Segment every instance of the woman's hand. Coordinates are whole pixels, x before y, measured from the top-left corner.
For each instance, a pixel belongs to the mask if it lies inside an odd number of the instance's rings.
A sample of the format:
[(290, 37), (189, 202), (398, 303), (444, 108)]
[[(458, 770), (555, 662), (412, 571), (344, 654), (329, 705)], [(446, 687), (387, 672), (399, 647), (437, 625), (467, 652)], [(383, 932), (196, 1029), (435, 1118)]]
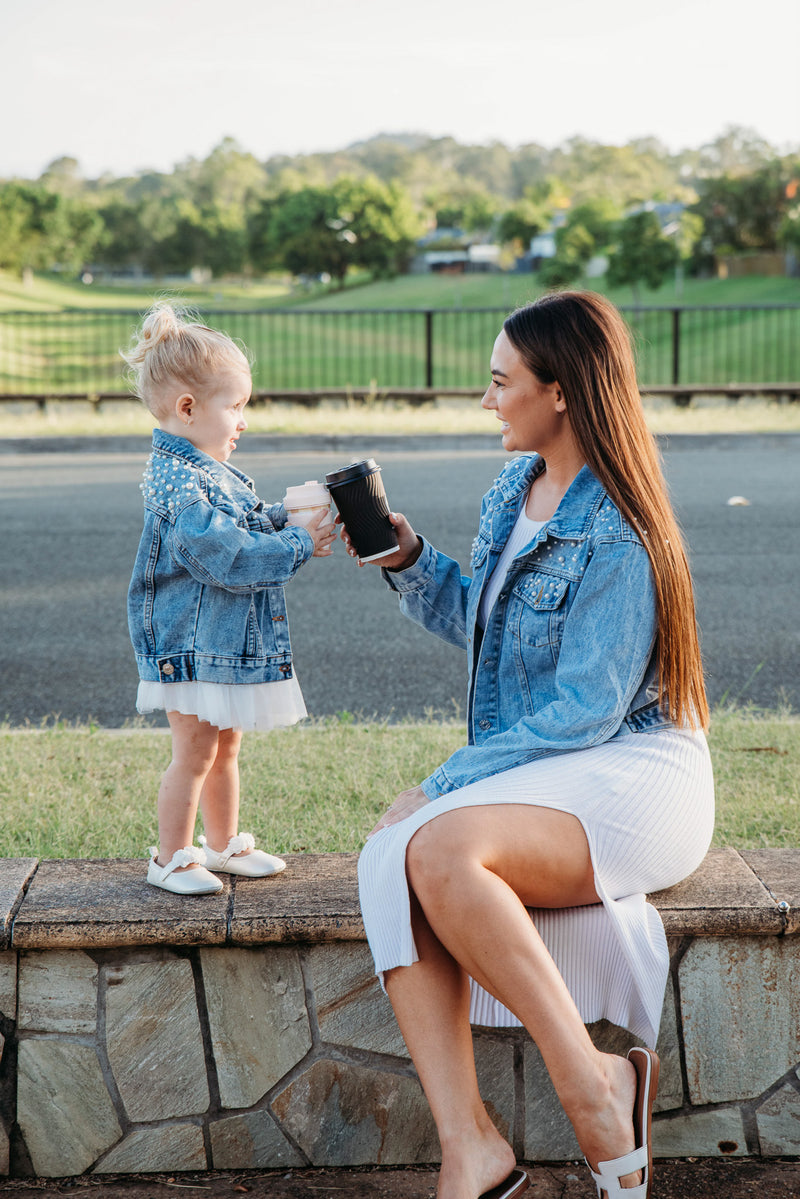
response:
[[(398, 548), (396, 552), (378, 559), (376, 565), (392, 570), (402, 570), (412, 565), (420, 555), (422, 548), (422, 544), (405, 516), (399, 513), (389, 513), (389, 519), (394, 528), (398, 538)], [(342, 523), (340, 515), (336, 514), (335, 523), (341, 526), (341, 538), (347, 549), (348, 554), (352, 557), (358, 557), (345, 527)], [(359, 566), (369, 565), (358, 559)]]
[(380, 819), (368, 835), (368, 837), (373, 835), (381, 829), (390, 825), (400, 822), (417, 810), (430, 802), (422, 788), (418, 786), (401, 793)]
[(336, 528), (333, 522), (322, 524), (329, 516), (329, 511), (321, 511), (317, 515), (313, 516), (305, 527), (314, 541), (314, 550), (312, 556), (318, 557), (332, 555), (332, 544), (336, 534)]

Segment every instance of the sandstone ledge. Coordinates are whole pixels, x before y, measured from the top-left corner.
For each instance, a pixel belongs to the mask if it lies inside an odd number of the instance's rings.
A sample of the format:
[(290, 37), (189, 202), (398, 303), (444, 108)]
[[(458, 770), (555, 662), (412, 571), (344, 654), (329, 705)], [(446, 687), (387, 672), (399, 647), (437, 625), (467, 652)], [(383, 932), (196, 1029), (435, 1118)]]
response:
[[(355, 853), (288, 855), (286, 872), (260, 881), (225, 876), (223, 890), (215, 896), (182, 897), (148, 886), (142, 859), (70, 860), (0, 859), (0, 949), (110, 948), (159, 945), (206, 946), (364, 940), (364, 932), (358, 902)], [(800, 849), (767, 849), (741, 852), (728, 848), (711, 850), (701, 867), (681, 884), (650, 897), (661, 914), (668, 935), (778, 935), (796, 932), (800, 926)]]

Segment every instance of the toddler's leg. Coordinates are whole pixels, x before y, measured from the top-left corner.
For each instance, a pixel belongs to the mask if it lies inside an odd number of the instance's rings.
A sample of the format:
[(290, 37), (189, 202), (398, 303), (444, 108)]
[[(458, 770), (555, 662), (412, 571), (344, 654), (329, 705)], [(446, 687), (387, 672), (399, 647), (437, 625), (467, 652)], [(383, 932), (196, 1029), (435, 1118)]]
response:
[(239, 777), (238, 758), (242, 736), (241, 730), (233, 729), (214, 730), (218, 734), (215, 758), (205, 778), (199, 800), (208, 845), (219, 852), (223, 851), (238, 831), (239, 801)]
[(198, 804), (208, 776), (216, 760), (220, 730), (194, 716), (173, 712), (167, 713), (172, 735), (172, 760), (162, 778), (158, 799), (159, 835), (160, 842), (158, 864), (165, 867), (176, 851), (192, 844)]
[(210, 871), (236, 874), (256, 878), (261, 878), (281, 872), (287, 866), (283, 859), (254, 848), (252, 834), (240, 834), (238, 830), (239, 802), (239, 783), (238, 756), (242, 735), (241, 730), (219, 730), (216, 758), (207, 775), (200, 797), (205, 833), (200, 842), (206, 852), (207, 866)]

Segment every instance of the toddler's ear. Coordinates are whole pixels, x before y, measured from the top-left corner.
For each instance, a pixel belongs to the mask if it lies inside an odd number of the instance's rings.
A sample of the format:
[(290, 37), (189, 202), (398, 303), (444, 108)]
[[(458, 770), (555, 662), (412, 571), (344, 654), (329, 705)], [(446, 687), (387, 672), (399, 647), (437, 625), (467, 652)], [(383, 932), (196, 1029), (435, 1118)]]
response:
[(189, 393), (184, 393), (178, 397), (175, 403), (175, 410), (176, 414), (181, 421), (186, 424), (191, 423), (195, 404), (194, 397)]

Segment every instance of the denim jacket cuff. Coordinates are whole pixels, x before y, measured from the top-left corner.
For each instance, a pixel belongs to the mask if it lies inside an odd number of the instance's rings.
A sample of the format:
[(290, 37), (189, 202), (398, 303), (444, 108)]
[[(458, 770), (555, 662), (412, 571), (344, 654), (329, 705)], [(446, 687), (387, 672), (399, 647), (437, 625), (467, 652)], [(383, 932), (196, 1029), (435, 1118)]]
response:
[(421, 588), (433, 578), (435, 573), (436, 553), (433, 547), (424, 537), (420, 537), (423, 547), (419, 557), (415, 563), (404, 570), (392, 571), (382, 567), (381, 573), (389, 588), (400, 593), (415, 591)]
[(420, 785), (422, 789), (430, 801), (434, 800), (451, 789), (445, 779), (441, 767), (430, 776), (424, 780)]
[(283, 535), (299, 540), (301, 549), (300, 558), (303, 562), (313, 555), (315, 544), (311, 535), (305, 527), (298, 525), (290, 525), (286, 524), (280, 531)]

